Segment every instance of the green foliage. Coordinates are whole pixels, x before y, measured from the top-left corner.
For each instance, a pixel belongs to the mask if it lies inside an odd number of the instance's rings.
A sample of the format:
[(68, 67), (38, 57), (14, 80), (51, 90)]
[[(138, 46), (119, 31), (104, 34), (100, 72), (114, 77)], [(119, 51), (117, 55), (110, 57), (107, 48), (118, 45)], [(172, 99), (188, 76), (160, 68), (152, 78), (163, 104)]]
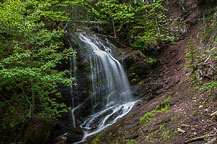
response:
[(154, 136), (158, 133), (165, 127), (165, 123), (164, 123), (160, 125), (159, 129), (156, 130), (148, 134), (146, 138), (147, 140)]
[(176, 45), (176, 43), (173, 39), (173, 41), (171, 41), (171, 45)]
[[(213, 87), (215, 87), (216, 79), (216, 69), (217, 56), (216, 45), (216, 33), (217, 21), (215, 17), (216, 13), (215, 8), (212, 8), (204, 12), (205, 17), (204, 20), (204, 26), (199, 34), (200, 40), (204, 42), (206, 45), (202, 48), (197, 48), (194, 38), (193, 40), (192, 38), (189, 40), (188, 51), (186, 54), (187, 58), (186, 59), (186, 63), (189, 63), (185, 65), (187, 70), (189, 69), (193, 69), (193, 71), (191, 75), (196, 81), (197, 79), (197, 84), (202, 85), (202, 90), (211, 90), (212, 93)], [(208, 83), (203, 85), (202, 81), (205, 76), (214, 81), (212, 81)]]
[(162, 133), (162, 137), (165, 139), (169, 139), (170, 137), (170, 131), (168, 130), (169, 131), (165, 131)]
[(193, 73), (197, 68), (197, 63), (199, 59), (199, 52), (198, 52), (196, 44), (195, 45), (196, 41), (192, 38), (190, 38), (187, 47), (186, 45), (187, 49), (187, 52), (185, 52), (186, 56), (185, 61), (186, 65), (185, 63), (186, 71), (190, 69), (193, 69)]
[(211, 139), (210, 138), (210, 137), (211, 136), (207, 135), (203, 137), (207, 140)]
[(127, 144), (134, 144), (136, 141), (136, 139), (129, 139), (131, 140), (127, 140)]
[(0, 43), (1, 47), (0, 54), (0, 110), (1, 116), (0, 121), (3, 128), (15, 127), (17, 125), (26, 121), (34, 116), (40, 117), (46, 119), (53, 119), (61, 115), (59, 114), (67, 111), (65, 103), (57, 103), (57, 99), (61, 99), (61, 94), (57, 91), (57, 87), (59, 84), (72, 87), (73, 78), (70, 79), (65, 76), (70, 72), (68, 70), (60, 72), (61, 71), (56, 70), (56, 66), (73, 54), (71, 49), (64, 49), (63, 45), (64, 31), (57, 23), (69, 20), (67, 11), (61, 11), (64, 7), (69, 6), (77, 5), (81, 4), (82, 0), (71, 1), (33, 0), (19, 1), (21, 0), (6, 0), (0, 4)]
[(164, 8), (161, 0), (152, 3), (139, 1), (132, 1), (128, 2), (117, 0), (103, 0), (98, 2), (93, 7), (91, 13), (94, 20), (100, 21), (104, 25), (107, 30), (107, 33), (116, 33), (116, 28), (119, 34), (127, 36), (131, 44), (134, 48), (138, 48), (144, 50), (149, 50), (153, 49), (156, 50), (158, 45), (160, 41), (168, 39), (168, 34), (163, 28), (163, 26), (166, 22), (166, 17), (163, 13), (168, 10)]
[(205, 12), (206, 18), (205, 16), (204, 22), (205, 26), (202, 30), (203, 34), (202, 32), (201, 39), (204, 40), (202, 41), (206, 43), (210, 42), (209, 43), (213, 41), (216, 41), (216, 33), (213, 38), (212, 36), (214, 32), (215, 34), (215, 32), (217, 28), (217, 23), (216, 16), (215, 16), (217, 12), (216, 13), (216, 8), (214, 7), (210, 9)]
[(140, 119), (140, 123), (145, 123), (146, 122), (151, 118), (158, 112), (154, 109), (153, 111), (149, 112), (148, 112), (141, 118)]
[(101, 0), (103, 1), (99, 1), (96, 5), (96, 9), (92, 9), (94, 13), (95, 14), (97, 19), (99, 19), (101, 23), (108, 23), (112, 21), (113, 21), (116, 23), (118, 23), (118, 31), (120, 31), (123, 27), (124, 25), (128, 23), (133, 22), (133, 20), (135, 13), (133, 13), (133, 9), (130, 3), (122, 3), (118, 1), (120, 0)]
[[(185, 57), (186, 63), (186, 71), (190, 69), (192, 69), (191, 77), (195, 80), (196, 80), (197, 85), (197, 89), (198, 89), (203, 92), (208, 90), (208, 94), (207, 97), (203, 102), (204, 107), (208, 101), (209, 102), (211, 99), (210, 97), (216, 88), (217, 87), (216, 76), (216, 71), (217, 53), (215, 45), (216, 45), (215, 38), (216, 40), (216, 21), (215, 17), (216, 13), (215, 8), (213, 8), (204, 13), (208, 16), (204, 19), (205, 24), (204, 28), (202, 30), (201, 40), (205, 43), (207, 43), (207, 45), (205, 45), (203, 49), (199, 49), (196, 45), (196, 41), (192, 38), (190, 38), (190, 39), (187, 46), (186, 59)], [(211, 81), (206, 83), (203, 82), (203, 79), (206, 75)], [(208, 71), (211, 74), (207, 75)]]
[(203, 91), (209, 90), (210, 91), (210, 95), (213, 91), (214, 90), (217, 88), (217, 81), (210, 81), (212, 82), (204, 83), (201, 88)]
[(132, 78), (131, 82), (136, 82), (139, 77), (136, 73), (132, 73), (128, 76), (132, 77)]
[(144, 116), (140, 118), (140, 123), (144, 124), (145, 123), (151, 118), (158, 113), (163, 113), (167, 111), (170, 107), (169, 101), (170, 97), (168, 97), (168, 98), (164, 100), (162, 104), (157, 106), (155, 109), (150, 112), (147, 112)]
[(213, 91), (214, 93), (217, 87), (217, 81), (215, 80), (207, 83), (202, 83), (201, 88), (200, 86), (200, 90), (202, 90), (202, 92), (207, 91), (208, 91), (208, 93), (204, 100), (202, 102), (203, 107), (205, 107), (209, 101), (210, 102), (212, 100), (211, 97), (213, 93)]
[(97, 144), (99, 141), (99, 137), (97, 135), (95, 138), (91, 143), (92, 144)]
[(174, 132), (175, 136), (176, 135), (179, 133), (176, 129)]
[(157, 49), (160, 41), (168, 40), (167, 39), (167, 33), (163, 28), (163, 23), (164, 25), (166, 21), (166, 17), (164, 14), (164, 12), (168, 11), (162, 5), (162, 1), (156, 1), (158, 2), (148, 4), (140, 2), (138, 6), (135, 10), (136, 13), (134, 14), (136, 15), (135, 19), (134, 19), (136, 23), (131, 30), (130, 33), (131, 37), (133, 34), (134, 42), (132, 45), (134, 47), (139, 48), (143, 50)]
[(152, 58), (150, 57), (144, 60), (144, 61), (149, 64), (152, 65), (156, 64), (158, 61), (156, 58)]

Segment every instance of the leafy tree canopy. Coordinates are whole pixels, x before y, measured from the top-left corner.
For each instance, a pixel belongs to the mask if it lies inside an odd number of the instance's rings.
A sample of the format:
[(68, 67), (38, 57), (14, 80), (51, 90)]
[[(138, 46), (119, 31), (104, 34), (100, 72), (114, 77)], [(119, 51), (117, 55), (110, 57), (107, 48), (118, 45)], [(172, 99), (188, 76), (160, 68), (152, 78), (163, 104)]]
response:
[(113, 32), (116, 37), (116, 31), (120, 35), (127, 35), (127, 37), (130, 42), (131, 46), (145, 50), (151, 50), (151, 47), (155, 46), (154, 50), (158, 46), (160, 41), (169, 40), (170, 38), (167, 31), (162, 27), (166, 22), (166, 17), (164, 13), (168, 10), (162, 6), (163, 1), (159, 0), (155, 2), (146, 0), (146, 1), (137, 0), (135, 1), (113, 0), (102, 0), (98, 1), (92, 9), (91, 14), (94, 14), (93, 18), (98, 21), (107, 26), (107, 33)]
[(56, 0), (5, 0), (0, 3), (0, 82), (0, 119), (1, 127), (5, 128), (14, 127), (19, 124), (26, 121), (34, 115), (47, 119), (53, 119), (60, 115), (61, 112), (67, 111), (65, 104), (57, 103), (56, 99), (60, 98), (61, 94), (57, 90), (58, 83), (67, 86), (72, 86), (73, 79), (66, 78), (68, 71), (59, 71), (55, 69), (56, 66), (73, 54), (72, 49), (63, 47), (64, 32), (63, 28), (58, 24), (69, 19), (69, 7), (74, 6), (83, 6), (83, 0), (66, 1)]

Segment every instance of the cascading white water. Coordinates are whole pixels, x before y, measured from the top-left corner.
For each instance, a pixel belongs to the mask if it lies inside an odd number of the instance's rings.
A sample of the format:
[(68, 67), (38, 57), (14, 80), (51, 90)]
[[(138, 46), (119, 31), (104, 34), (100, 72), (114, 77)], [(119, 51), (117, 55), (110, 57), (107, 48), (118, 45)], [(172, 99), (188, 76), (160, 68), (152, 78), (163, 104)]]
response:
[[(75, 52), (77, 51), (73, 50), (74, 51), (72, 55), (69, 57), (70, 69), (70, 78), (73, 78), (74, 76), (74, 83), (78, 82), (76, 80), (76, 74), (77, 68), (76, 57)], [(74, 113), (77, 108), (76, 106), (75, 108), (75, 96), (74, 92), (76, 88), (77, 87), (71, 87), (70, 90), (70, 94), (72, 102), (72, 108), (71, 112), (72, 118), (72, 127), (75, 128), (76, 126), (76, 122), (75, 115)], [(70, 39), (67, 39), (69, 44), (72, 49), (73, 47), (71, 43)], [(66, 32), (67, 34), (67, 31)]]
[(106, 39), (107, 46), (101, 42), (98, 37), (94, 36), (90, 36), (80, 33), (79, 38), (83, 43), (85, 47), (89, 52), (89, 56), (91, 73), (90, 78), (92, 82), (92, 86), (90, 98), (91, 100), (91, 108), (92, 114), (81, 126), (84, 130), (85, 134), (82, 140), (84, 140), (89, 136), (97, 133), (116, 122), (120, 118), (124, 116), (132, 109), (136, 102), (133, 100), (128, 80), (123, 68), (119, 62), (119, 61), (115, 59), (112, 55), (112, 51), (109, 47), (115, 47)]
[[(76, 83), (76, 76), (75, 76), (77, 69), (76, 60), (76, 56), (74, 55), (69, 57), (70, 63), (70, 78), (74, 77), (75, 78), (74, 82)], [(73, 93), (75, 88), (73, 87), (70, 88), (70, 93), (72, 101), (72, 108), (71, 112), (72, 116), (72, 125), (75, 129), (76, 125), (76, 124), (74, 112), (76, 110), (75, 103), (75, 98), (74, 93)]]

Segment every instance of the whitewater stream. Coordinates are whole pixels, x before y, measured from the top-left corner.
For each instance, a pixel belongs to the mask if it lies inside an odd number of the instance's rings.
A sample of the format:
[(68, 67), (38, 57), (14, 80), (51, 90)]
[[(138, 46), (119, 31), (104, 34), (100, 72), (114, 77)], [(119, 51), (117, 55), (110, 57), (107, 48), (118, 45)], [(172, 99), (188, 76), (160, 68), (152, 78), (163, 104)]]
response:
[[(136, 102), (133, 98), (130, 88), (128, 79), (124, 70), (122, 66), (118, 60), (113, 57), (112, 50), (116, 48), (110, 41), (106, 39), (106, 44), (103, 43), (102, 40), (95, 35), (88, 35), (84, 33), (79, 33), (78, 37), (82, 44), (88, 51), (89, 55), (90, 69), (91, 72), (89, 77), (91, 80), (91, 91), (90, 95), (91, 105), (90, 110), (91, 108), (91, 115), (79, 126), (84, 130), (84, 135), (83, 139), (79, 143), (86, 140), (86, 138), (97, 133), (101, 131), (107, 127), (115, 123), (116, 121), (124, 116), (132, 109)], [(74, 112), (78, 108), (73, 105), (72, 116), (73, 126), (76, 126)], [(75, 74), (76, 70), (71, 67), (71, 72)], [(73, 62), (75, 64), (75, 58)], [(73, 59), (70, 60), (73, 61)], [(73, 97), (72, 100), (73, 103)]]

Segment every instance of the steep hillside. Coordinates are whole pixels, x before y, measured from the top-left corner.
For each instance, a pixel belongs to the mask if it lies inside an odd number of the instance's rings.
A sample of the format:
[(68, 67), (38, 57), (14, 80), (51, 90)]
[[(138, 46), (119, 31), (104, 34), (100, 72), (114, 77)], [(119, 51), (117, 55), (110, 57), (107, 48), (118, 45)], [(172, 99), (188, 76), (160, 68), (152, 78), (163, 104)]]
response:
[[(129, 50), (121, 57), (124, 61), (129, 75), (133, 73), (133, 76), (130, 76), (133, 87), (134, 95), (141, 100), (130, 114), (109, 128), (94, 137), (90, 139), (88, 143), (97, 144), (116, 144), (123, 143), (130, 144), (134, 143), (139, 144), (151, 143), (156, 144), (174, 144), (193, 143), (197, 144), (208, 143), (217, 143), (216, 138), (217, 129), (216, 114), (217, 107), (216, 102), (217, 98), (216, 83), (216, 35), (217, 31), (216, 26), (216, 2), (207, 2), (190, 0), (186, 2), (185, 1), (173, 2), (169, 4), (168, 18), (171, 22), (166, 26), (171, 29), (178, 35), (172, 44), (168, 44), (155, 55), (155, 58), (158, 59), (158, 63), (148, 67), (143, 65), (144, 55), (137, 51), (133, 52)], [(190, 46), (194, 47), (194, 57), (198, 55), (205, 58), (195, 60), (196, 67), (187, 65), (189, 51)], [(212, 83), (209, 89), (200, 90), (208, 85)], [(211, 53), (203, 52), (205, 51), (211, 51)], [(207, 83), (205, 86), (201, 83)]]

